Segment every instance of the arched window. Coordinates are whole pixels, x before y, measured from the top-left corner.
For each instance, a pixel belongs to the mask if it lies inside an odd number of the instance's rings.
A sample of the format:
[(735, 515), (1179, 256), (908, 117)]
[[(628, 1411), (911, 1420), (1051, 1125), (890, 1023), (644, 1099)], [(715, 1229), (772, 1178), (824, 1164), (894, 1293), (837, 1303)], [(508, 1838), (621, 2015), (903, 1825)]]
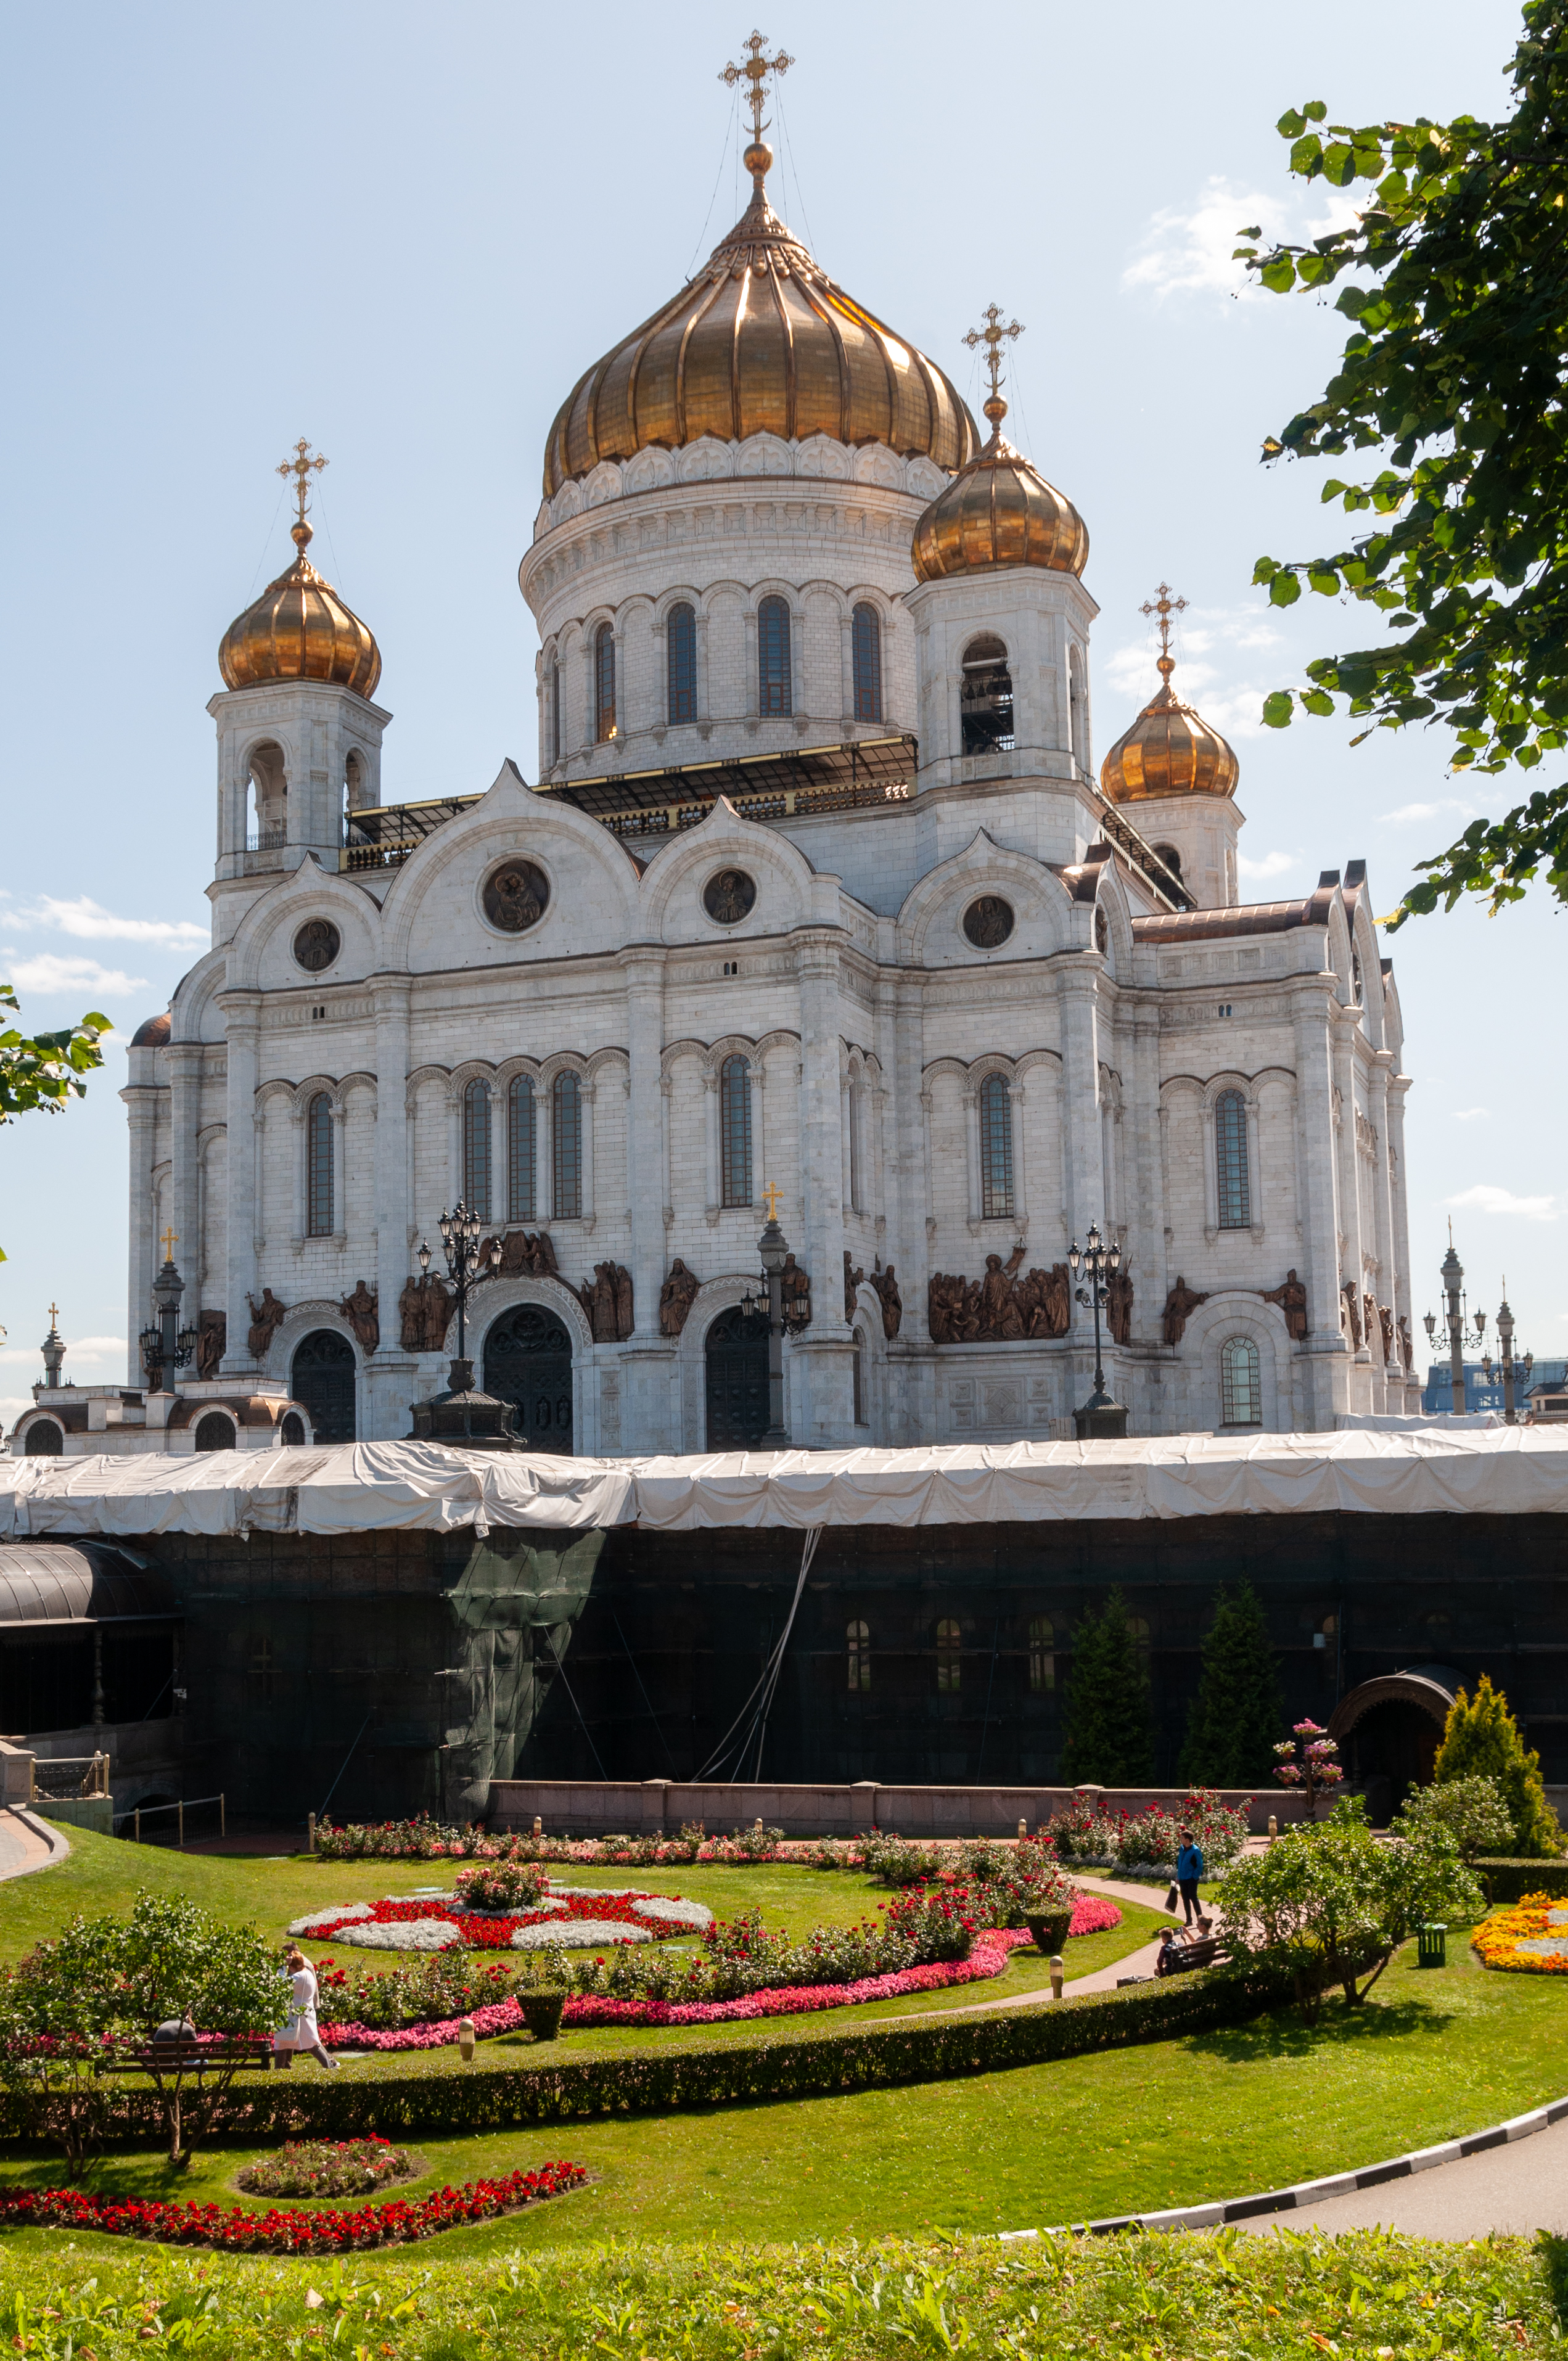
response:
[(1227, 1427), (1262, 1427), (1262, 1411), (1260, 1359), (1257, 1345), (1251, 1338), (1236, 1337), (1225, 1340), (1221, 1348), (1222, 1424)]
[(760, 603), (758, 615), (759, 711), (762, 716), (790, 716), (793, 712), (790, 612), (784, 598), (771, 596)]
[(1082, 663), (1079, 649), (1075, 645), (1069, 652), (1069, 726), (1071, 752), (1080, 771), (1087, 772), (1089, 765), (1087, 711)]
[(569, 1071), (557, 1075), (553, 1089), (553, 1211), (554, 1219), (580, 1219), (582, 1213), (583, 1148), (581, 1084), (578, 1075)]
[(869, 1692), (871, 1686), (871, 1667), (869, 1626), (864, 1620), (851, 1620), (846, 1626), (848, 1688), (851, 1694)]
[(594, 644), (595, 735), (598, 742), (611, 741), (617, 735), (616, 690), (616, 655), (613, 628), (608, 621), (598, 626)]
[(302, 1447), (306, 1443), (306, 1433), (303, 1421), (298, 1412), (289, 1411), (281, 1421), (279, 1433), (280, 1444), (285, 1447)]
[(937, 1686), (939, 1693), (947, 1694), (957, 1693), (960, 1687), (961, 1662), (961, 1635), (959, 1623), (955, 1620), (943, 1620), (938, 1623), (936, 1631), (937, 1660)]
[(331, 1236), (334, 1230), (333, 1127), (333, 1110), (330, 1097), (324, 1091), (312, 1097), (307, 1115), (307, 1174), (308, 1194), (307, 1230), (310, 1236)]
[(666, 624), (667, 650), (667, 719), (671, 726), (696, 721), (696, 619), (693, 606), (683, 602), (671, 609)]
[(855, 1426), (869, 1426), (870, 1421), (867, 1413), (864, 1375), (865, 1340), (862, 1333), (857, 1328), (854, 1332), (851, 1366), (852, 1386), (852, 1419)]
[(751, 1074), (747, 1059), (734, 1054), (723, 1061), (719, 1077), (721, 1175), (721, 1203), (727, 1207), (748, 1206), (752, 1202)]
[(315, 1442), (321, 1445), (354, 1441), (356, 1436), (356, 1361), (354, 1349), (345, 1337), (333, 1330), (316, 1330), (305, 1335), (292, 1356), (290, 1377), (290, 1393), (308, 1411)]
[(247, 841), (248, 850), (278, 850), (287, 842), (288, 783), (285, 758), (281, 747), (275, 741), (266, 741), (252, 749), (247, 759), (247, 789), (252, 809)]
[(231, 1450), (236, 1446), (236, 1429), (232, 1419), (220, 1411), (209, 1411), (201, 1418), (195, 1429), (194, 1448), (197, 1453), (208, 1453)]
[(549, 666), (546, 685), (547, 705), (547, 740), (551, 765), (558, 764), (561, 759), (563, 737), (562, 727), (561, 671), (558, 659), (553, 659)]
[(850, 1206), (856, 1212), (862, 1210), (862, 1180), (861, 1131), (863, 1091), (859, 1082), (851, 1078), (847, 1093), (847, 1137), (850, 1173)]
[(23, 1453), (27, 1456), (62, 1455), (63, 1446), (62, 1428), (53, 1420), (37, 1420), (29, 1426), (25, 1436)]
[(1006, 1076), (995, 1072), (984, 1078), (979, 1094), (980, 1146), (982, 1219), (1010, 1218), (1013, 1213), (1013, 1152), (1010, 1091)]
[(1037, 1695), (1053, 1693), (1056, 1686), (1056, 1658), (1054, 1651), (1054, 1628), (1050, 1618), (1039, 1616), (1031, 1619), (1028, 1628), (1028, 1679), (1030, 1693)]
[(508, 1219), (512, 1222), (531, 1221), (536, 1217), (536, 1111), (533, 1082), (528, 1075), (519, 1075), (510, 1082), (508, 1097)]
[(358, 752), (351, 749), (346, 757), (345, 770), (345, 805), (346, 812), (353, 812), (361, 807), (364, 785), (364, 767)]
[(463, 1197), (466, 1207), (484, 1223), (490, 1220), (490, 1175), (491, 1124), (489, 1086), (484, 1080), (475, 1079), (466, 1086), (463, 1105)]
[(1168, 843), (1159, 843), (1153, 847), (1156, 855), (1179, 879), (1181, 874), (1181, 857), (1178, 848)]
[(1223, 1229), (1250, 1227), (1250, 1189), (1245, 1100), (1239, 1090), (1228, 1090), (1219, 1094), (1214, 1109), (1218, 1225)]
[(854, 607), (852, 618), (853, 716), (857, 721), (881, 722), (883, 719), (882, 661), (882, 639), (880, 617), (874, 606), (863, 601)]
[(966, 757), (1009, 750), (1014, 745), (1013, 688), (1004, 643), (993, 634), (981, 634), (969, 643), (962, 658), (960, 692), (961, 751)]

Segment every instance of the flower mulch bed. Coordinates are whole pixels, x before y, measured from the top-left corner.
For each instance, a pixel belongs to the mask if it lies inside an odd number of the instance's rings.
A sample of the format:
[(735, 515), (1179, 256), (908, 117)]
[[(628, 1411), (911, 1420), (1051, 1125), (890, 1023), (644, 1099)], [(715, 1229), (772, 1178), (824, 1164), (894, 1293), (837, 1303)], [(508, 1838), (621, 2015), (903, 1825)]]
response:
[(1522, 1897), (1518, 1904), (1493, 1912), (1472, 1936), (1472, 1947), (1487, 1968), (1519, 1972), (1568, 1974), (1568, 1910), (1559, 1899), (1543, 1893)]
[(292, 1936), (405, 1953), (432, 1952), (462, 1946), (476, 1950), (597, 1948), (646, 1942), (707, 1931), (714, 1916), (704, 1905), (634, 1889), (597, 1890), (574, 1887), (545, 1895), (536, 1906), (512, 1911), (480, 1911), (464, 1907), (454, 1895), (383, 1898), (373, 1903), (332, 1905), (294, 1920), (287, 1931)]

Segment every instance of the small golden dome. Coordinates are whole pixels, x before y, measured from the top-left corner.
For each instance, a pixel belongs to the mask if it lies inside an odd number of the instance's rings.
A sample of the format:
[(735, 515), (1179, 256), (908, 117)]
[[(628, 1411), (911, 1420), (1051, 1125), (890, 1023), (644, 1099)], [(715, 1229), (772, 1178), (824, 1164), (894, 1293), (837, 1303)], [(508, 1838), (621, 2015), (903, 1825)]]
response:
[(304, 554), (313, 536), (312, 528), (301, 519), (291, 530), (299, 553), (293, 565), (229, 626), (219, 646), (219, 665), (225, 686), (232, 690), (280, 680), (309, 680), (334, 684), (369, 698), (382, 671), (380, 654), (371, 631), (311, 564)]
[(772, 151), (756, 140), (744, 159), (754, 175), (754, 193), (749, 209), (696, 278), (581, 377), (553, 423), (545, 454), (543, 489), (547, 499), (605, 460), (625, 461), (646, 446), (678, 448), (708, 435), (729, 443), (766, 432), (790, 441), (823, 434), (849, 445), (880, 443), (902, 456), (925, 456), (948, 471), (962, 466), (979, 447), (979, 432), (966, 405), (945, 373), (832, 282), (769, 205), (762, 186)]
[[(1102, 789), (1112, 802), (1122, 803), (1184, 794), (1234, 795), (1239, 780), (1239, 761), (1228, 741), (1175, 693), (1169, 682), (1175, 667), (1167, 635), (1157, 664), (1161, 687), (1104, 758), (1101, 772)], [(1162, 634), (1168, 627), (1162, 616)]]
[(1087, 527), (1070, 501), (1037, 472), (1001, 434), (1000, 420), (1008, 406), (997, 397), (983, 405), (994, 426), (990, 441), (927, 508), (916, 523), (912, 541), (913, 563), (917, 580), (933, 581), (990, 568), (1034, 566), (1080, 576), (1090, 553)]

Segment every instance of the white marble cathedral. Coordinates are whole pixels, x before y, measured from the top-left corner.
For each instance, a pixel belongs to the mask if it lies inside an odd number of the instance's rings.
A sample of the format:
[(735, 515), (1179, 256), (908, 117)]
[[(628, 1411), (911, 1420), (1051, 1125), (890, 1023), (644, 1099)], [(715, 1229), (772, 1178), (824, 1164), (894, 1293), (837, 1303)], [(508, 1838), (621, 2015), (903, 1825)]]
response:
[(1003, 435), (993, 309), (989, 442), (940, 369), (839, 289), (769, 207), (755, 43), (751, 204), (696, 279), (580, 377), (550, 431), (541, 505), (519, 581), (539, 628), (537, 786), (507, 761), (487, 793), (386, 803), (376, 642), (307, 560), (307, 446), (299, 446), (298, 558), (223, 639), (213, 946), (130, 1049), (130, 1335), (147, 1325), (164, 1233), (173, 1232), (203, 1380), (170, 1448), (268, 1438), (293, 1396), (322, 1438), (403, 1436), (456, 1345), (439, 1250), (422, 1284), (417, 1250), (460, 1196), (502, 1246), (469, 1311), (468, 1351), (536, 1445), (587, 1454), (696, 1450), (753, 1440), (767, 1422), (765, 1347), (740, 1306), (756, 1277), (764, 1188), (775, 1188), (799, 1324), (785, 1346), (788, 1430), (805, 1446), (1052, 1437), (1091, 1389), (1093, 1333), (1064, 1266), (1091, 1223), (1124, 1242), (1105, 1371), (1134, 1433), (1332, 1427), (1336, 1411), (1413, 1411), (1398, 1005), (1358, 862), (1291, 901), (1238, 902), (1236, 756), (1173, 688), (1168, 652), (1153, 697), (1094, 769), (1086, 526)]

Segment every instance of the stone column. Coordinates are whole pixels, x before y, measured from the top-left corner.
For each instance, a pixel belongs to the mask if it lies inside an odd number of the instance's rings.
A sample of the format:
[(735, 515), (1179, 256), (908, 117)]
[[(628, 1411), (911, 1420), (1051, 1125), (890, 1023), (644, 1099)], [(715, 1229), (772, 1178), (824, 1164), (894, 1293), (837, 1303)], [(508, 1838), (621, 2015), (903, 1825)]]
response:
[(580, 1090), (581, 1177), (580, 1180), (581, 1210), (586, 1234), (592, 1229), (597, 1214), (594, 1153), (596, 1083), (585, 1078)]
[[(1356, 1011), (1331, 1002), (1331, 1050), (1334, 1085), (1338, 1094), (1336, 1141), (1339, 1191), (1338, 1228), (1343, 1238), (1340, 1281), (1354, 1280), (1358, 1323), (1363, 1321), (1362, 1301), (1365, 1290), (1364, 1263), (1364, 1213), (1357, 1115), (1355, 1045), (1358, 1021)], [(1369, 1363), (1374, 1360), (1363, 1327), (1363, 1353)], [(1352, 1401), (1350, 1408), (1366, 1407), (1364, 1401)]]
[(781, 1223), (811, 1278), (812, 1325), (793, 1346), (795, 1379), (790, 1396), (791, 1441), (797, 1446), (822, 1446), (853, 1440), (851, 1342), (843, 1316), (843, 1158), (838, 992), (841, 938), (839, 929), (813, 928), (796, 937), (801, 1023), (800, 1144), (803, 1201), (798, 1224), (791, 1219), (787, 1201), (781, 1209)]
[(1391, 1204), (1391, 1249), (1394, 1262), (1392, 1302), (1396, 1323), (1396, 1348), (1401, 1382), (1408, 1388), (1406, 1412), (1420, 1411), (1420, 1366), (1413, 1350), (1409, 1374), (1406, 1374), (1398, 1323), (1403, 1314), (1414, 1346), (1419, 1345), (1411, 1289), (1408, 1218), (1404, 1125), (1405, 1099), (1410, 1086), (1409, 1076), (1396, 1072), (1387, 1082), (1387, 1135), (1385, 1152), (1389, 1172)]
[(1108, 1222), (1101, 1114), (1097, 970), (1085, 967), (1065, 975), (1060, 989), (1063, 1093), (1062, 1116), (1068, 1194), (1067, 1217), (1069, 1235), (1082, 1244), (1091, 1223), (1098, 1224), (1103, 1235)]
[[(181, 1324), (197, 1327), (201, 1301), (202, 1244), (199, 1234), (199, 1149), (202, 1047), (200, 1042), (170, 1044), (168, 1051), (170, 1093), (172, 1227), (177, 1234), (173, 1255), (186, 1283), (181, 1309)], [(164, 1251), (159, 1241), (157, 1253), (161, 1265)]]
[(247, 1298), (256, 1290), (257, 1175), (256, 1102), (261, 994), (252, 992), (225, 993), (218, 1003), (225, 1016), (227, 1044), (226, 1109), (227, 1265), (225, 1283), (226, 1342), (222, 1368), (225, 1376), (257, 1369), (247, 1343), (250, 1314)]
[(412, 1265), (408, 1232), (411, 1219), (410, 1170), (411, 1131), (409, 1105), (411, 979), (402, 975), (382, 974), (373, 978), (377, 1089), (375, 1165), (376, 1271), (380, 1333), (378, 1348), (367, 1366), (365, 1382), (367, 1423), (375, 1439), (400, 1439), (409, 1433), (408, 1409), (417, 1389), (417, 1362), (402, 1351), (400, 1296)]
[(631, 1214), (632, 1262), (636, 1337), (658, 1337), (658, 1296), (663, 1275), (664, 1252), (663, 1144), (664, 1115), (661, 1088), (663, 1021), (663, 953), (640, 946), (620, 955), (626, 982), (630, 1093), (628, 1111), (628, 1199)]
[[(137, 1338), (152, 1319), (151, 1289), (157, 1271), (153, 1175), (155, 1166), (159, 1092), (156, 1084), (137, 1082), (120, 1093), (127, 1112), (129, 1140), (127, 1349), (127, 1383), (137, 1389), (146, 1385), (146, 1373), (141, 1364)], [(138, 1060), (149, 1072), (153, 1068), (154, 1051), (146, 1049), (131, 1051), (133, 1068)]]
[(1333, 1122), (1332, 1046), (1333, 978), (1326, 972), (1316, 972), (1289, 980), (1293, 1005), (1297, 1081), (1297, 1202), (1304, 1267), (1299, 1272), (1308, 1293), (1309, 1336), (1296, 1351), (1303, 1360), (1303, 1415), (1310, 1429), (1332, 1428), (1335, 1408), (1348, 1408), (1348, 1372), (1340, 1325), (1338, 1178)]

